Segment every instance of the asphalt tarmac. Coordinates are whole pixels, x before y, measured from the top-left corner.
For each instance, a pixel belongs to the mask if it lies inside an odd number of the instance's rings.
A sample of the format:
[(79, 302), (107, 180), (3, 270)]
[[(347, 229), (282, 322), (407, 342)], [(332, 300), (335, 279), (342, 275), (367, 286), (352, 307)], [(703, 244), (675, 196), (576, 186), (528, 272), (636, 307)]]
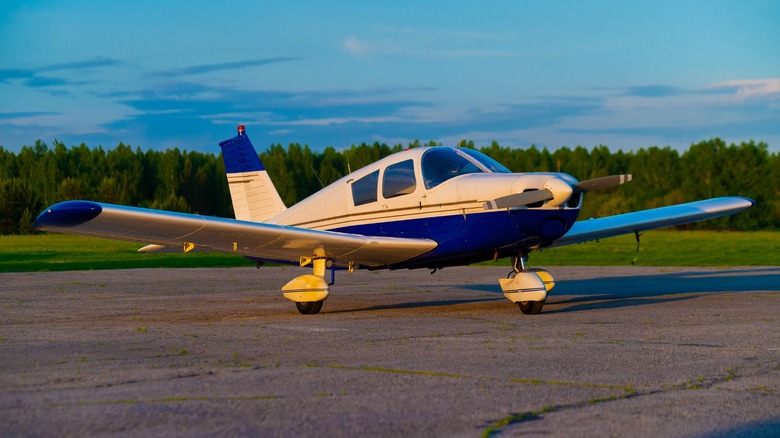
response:
[(507, 274), (508, 268), (447, 268), (432, 275), (427, 271), (340, 272), (320, 315), (302, 315), (279, 293), (282, 285), (308, 268), (169, 269), (0, 274), (0, 436), (202, 436), (225, 435), (280, 436), (626, 436), (780, 436), (780, 267), (708, 268), (608, 267), (559, 267), (550, 269), (559, 281), (540, 315), (524, 315), (502, 295), (496, 279)]

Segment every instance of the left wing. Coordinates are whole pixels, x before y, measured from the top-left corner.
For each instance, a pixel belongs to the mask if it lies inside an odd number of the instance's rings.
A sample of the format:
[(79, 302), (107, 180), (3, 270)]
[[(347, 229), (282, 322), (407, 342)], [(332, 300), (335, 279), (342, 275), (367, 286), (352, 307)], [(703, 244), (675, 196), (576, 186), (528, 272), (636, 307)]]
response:
[(722, 197), (647, 210), (576, 222), (565, 235), (553, 242), (550, 247), (560, 246), (626, 234), (630, 234), (652, 229), (678, 225), (735, 214), (754, 205), (754, 201), (748, 198), (740, 197)]
[(303, 257), (311, 257), (316, 252), (321, 252), (341, 266), (352, 262), (357, 266), (377, 267), (392, 264), (426, 253), (437, 246), (436, 242), (426, 239), (394, 238), (323, 231), (294, 227), (148, 209), (84, 201), (68, 201), (51, 206), (38, 217), (33, 225), (36, 230), (59, 232), (148, 243), (171, 247), (179, 247), (186, 251), (199, 248), (267, 259), (297, 262)]

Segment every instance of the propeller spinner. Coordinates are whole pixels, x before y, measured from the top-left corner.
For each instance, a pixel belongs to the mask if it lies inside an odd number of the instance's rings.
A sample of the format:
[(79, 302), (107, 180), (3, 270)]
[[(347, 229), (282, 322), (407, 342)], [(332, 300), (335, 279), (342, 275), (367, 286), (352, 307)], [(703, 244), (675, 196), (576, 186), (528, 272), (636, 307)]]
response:
[(519, 207), (546, 201), (548, 206), (555, 207), (562, 205), (575, 193), (581, 193), (591, 191), (608, 189), (623, 184), (632, 180), (632, 175), (628, 174), (621, 175), (612, 175), (583, 181), (570, 185), (561, 179), (554, 177), (547, 180), (544, 185), (543, 189), (526, 191), (501, 197), (495, 199), (484, 203), (483, 206), (485, 210)]

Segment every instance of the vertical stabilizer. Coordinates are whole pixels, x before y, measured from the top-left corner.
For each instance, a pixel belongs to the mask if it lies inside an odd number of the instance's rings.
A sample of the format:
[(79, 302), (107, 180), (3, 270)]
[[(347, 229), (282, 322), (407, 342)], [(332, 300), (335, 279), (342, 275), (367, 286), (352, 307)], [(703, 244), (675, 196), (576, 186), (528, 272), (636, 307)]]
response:
[(257, 222), (264, 222), (285, 210), (286, 208), (245, 132), (245, 128), (242, 124), (238, 129), (238, 135), (219, 144), (222, 149), (229, 187), (236, 219)]

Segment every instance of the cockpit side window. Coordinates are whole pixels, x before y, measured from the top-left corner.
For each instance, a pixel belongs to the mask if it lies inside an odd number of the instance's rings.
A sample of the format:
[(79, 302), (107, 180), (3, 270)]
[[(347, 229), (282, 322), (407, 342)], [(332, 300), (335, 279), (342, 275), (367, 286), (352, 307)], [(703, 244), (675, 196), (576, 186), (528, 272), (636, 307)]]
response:
[(379, 170), (377, 170), (353, 182), (351, 186), (354, 205), (357, 206), (377, 201)]
[(387, 199), (408, 194), (414, 192), (417, 184), (414, 172), (414, 165), (413, 160), (406, 160), (387, 167), (384, 172), (382, 187), (382, 191), (383, 197)]
[(422, 173), (426, 189), (430, 189), (448, 180), (457, 176), (472, 173), (485, 172), (475, 164), (465, 157), (460, 155), (456, 150), (446, 147), (439, 148), (433, 148), (425, 152), (422, 158)]

